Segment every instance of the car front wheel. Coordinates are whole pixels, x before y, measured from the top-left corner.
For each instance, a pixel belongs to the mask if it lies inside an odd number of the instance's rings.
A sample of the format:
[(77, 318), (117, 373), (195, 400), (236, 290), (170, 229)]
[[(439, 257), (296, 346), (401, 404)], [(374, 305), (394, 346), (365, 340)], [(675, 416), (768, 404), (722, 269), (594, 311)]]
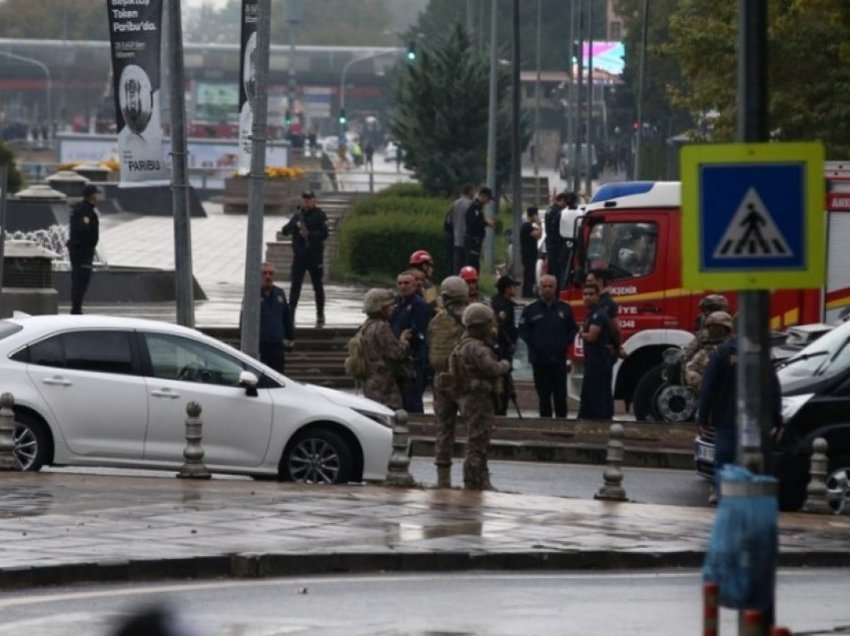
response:
[(306, 431), (298, 435), (288, 448), (281, 463), (281, 475), (283, 479), (300, 483), (329, 484), (347, 483), (351, 480), (353, 472), (352, 452), (347, 442), (338, 434), (330, 430), (317, 428)]
[(14, 456), (23, 471), (37, 471), (46, 463), (48, 455), (49, 438), (43, 423), (33, 416), (26, 413), (16, 414), (14, 427), (12, 435)]

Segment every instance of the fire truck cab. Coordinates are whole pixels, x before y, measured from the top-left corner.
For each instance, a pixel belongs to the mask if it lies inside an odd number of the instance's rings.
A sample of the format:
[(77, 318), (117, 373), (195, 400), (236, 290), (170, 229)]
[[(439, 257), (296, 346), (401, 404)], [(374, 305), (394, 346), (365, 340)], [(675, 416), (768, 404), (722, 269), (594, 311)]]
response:
[[(685, 347), (693, 340), (699, 313), (698, 301), (709, 292), (722, 293), (728, 298), (733, 314), (736, 308), (736, 293), (719, 290), (687, 290), (682, 288), (680, 225), (681, 186), (679, 182), (622, 182), (601, 185), (590, 203), (581, 210), (581, 217), (562, 217), (561, 235), (572, 238), (572, 253), (561, 298), (570, 304), (578, 322), (584, 318), (585, 310), (581, 298), (581, 286), (589, 269), (607, 268), (611, 275), (609, 291), (619, 305), (619, 319), (626, 356), (615, 364), (613, 376), (614, 397), (633, 407), (638, 420), (653, 417), (645, 390), (639, 390), (641, 381), (651, 373), (658, 374), (665, 350), (671, 347)], [(827, 192), (828, 236), (824, 237), (828, 276), (826, 289), (808, 290), (783, 290), (772, 293), (770, 328), (777, 331), (793, 325), (821, 321), (834, 322), (850, 308), (850, 195), (850, 164), (827, 164)], [(685, 387), (670, 387), (671, 395), (666, 396), (673, 410), (664, 419), (690, 419), (695, 407), (695, 396)], [(577, 337), (571, 352), (570, 395), (577, 399), (580, 394), (584, 360), (581, 340)]]

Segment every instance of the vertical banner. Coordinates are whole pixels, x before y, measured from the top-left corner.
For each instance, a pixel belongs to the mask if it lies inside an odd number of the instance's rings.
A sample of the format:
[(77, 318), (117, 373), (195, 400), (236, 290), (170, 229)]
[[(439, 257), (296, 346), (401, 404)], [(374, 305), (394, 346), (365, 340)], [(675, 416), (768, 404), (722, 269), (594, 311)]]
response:
[(257, 19), (257, 0), (242, 0), (241, 25), (239, 104), (239, 156), (238, 169), (239, 173), (244, 175), (250, 172), (252, 148), (252, 132), (254, 112), (256, 77)]
[(115, 98), (121, 185), (137, 185), (169, 181), (169, 174), (163, 154), (160, 109), (160, 58), (162, 15), (162, 0), (107, 0), (110, 35), (114, 94)]

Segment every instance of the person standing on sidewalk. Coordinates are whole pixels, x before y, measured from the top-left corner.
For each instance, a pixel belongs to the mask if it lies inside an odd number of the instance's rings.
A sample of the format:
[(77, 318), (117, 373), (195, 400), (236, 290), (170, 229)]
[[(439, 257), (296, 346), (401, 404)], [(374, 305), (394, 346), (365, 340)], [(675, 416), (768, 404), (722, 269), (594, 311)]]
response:
[(438, 304), (438, 293), (432, 280), (435, 269), (433, 259), (430, 253), (423, 249), (418, 249), (412, 253), (409, 259), (409, 268), (421, 271), (424, 275), (424, 280), (422, 286), (422, 296), (431, 308), (435, 312)]
[(543, 233), (537, 207), (528, 207), (526, 214), (526, 220), (520, 228), (520, 249), (523, 271), (522, 297), (527, 298), (534, 298), (534, 285), (538, 256), (538, 241)]
[(582, 339), (585, 362), (578, 416), (580, 419), (609, 420), (613, 418), (612, 374), (614, 354), (610, 346), (611, 338), (611, 322), (605, 307), (599, 300), (599, 289), (595, 283), (586, 283), (583, 288), (583, 300), (587, 313), (580, 334)]
[(468, 306), (464, 311), (462, 319), (465, 330), (463, 339), (450, 356), (449, 367), (459, 391), (462, 413), (468, 432), (465, 458), (463, 468), (464, 488), (474, 490), (492, 490), (487, 458), (489, 444), (494, 424), (494, 411), (495, 397), (499, 390), (499, 385), (510, 369), (510, 363), (504, 360), (498, 360), (491, 347), (496, 326), (494, 313), (491, 308), (479, 302)]
[(364, 295), (363, 311), (368, 317), (361, 327), (364, 351), (371, 372), (364, 380), (362, 385), (363, 395), (394, 410), (402, 408), (402, 400), (399, 385), (400, 370), (405, 368), (409, 353), (411, 330), (404, 330), (396, 337), (388, 322), (395, 305), (395, 297), (392, 291), (388, 289), (373, 288)]
[(451, 231), (453, 250), (450, 270), (457, 273), (466, 263), (465, 243), (466, 239), (466, 213), (472, 202), (475, 192), (475, 186), (471, 184), (465, 184), (462, 190), (461, 196), (453, 202), (448, 211), (444, 223), (444, 230)]
[(449, 388), (443, 387), (444, 375), (448, 370), (448, 360), (451, 353), (460, 342), (464, 331), (462, 320), (463, 312), (468, 303), (468, 286), (459, 276), (449, 276), (440, 284), (440, 297), (442, 301), (442, 307), (428, 325), (429, 361), (434, 373), (433, 390), (433, 406), (437, 424), (437, 432), (435, 442), (435, 464), (437, 468), (437, 488), (451, 488), (451, 469), (458, 409), (458, 395)]
[(95, 185), (84, 185), (82, 192), (82, 200), (72, 207), (70, 218), (69, 238), (67, 242), (71, 267), (71, 314), (82, 314), (82, 305), (92, 274), (95, 249), (99, 239), (99, 219), (96, 207), (99, 190)]
[[(498, 359), (512, 363), (518, 337), (515, 312), (516, 304), (513, 299), (520, 282), (507, 275), (498, 278), (496, 285), (498, 293), (491, 298), (490, 305), (494, 312), (497, 323), (496, 352)], [(513, 384), (508, 377), (503, 384), (501, 392), (497, 395), (495, 414), (504, 416), (507, 412), (508, 404), (510, 399), (516, 400), (516, 395), (513, 390)]]
[(323, 283), (323, 267), (324, 243), (329, 235), (327, 217), (321, 208), (317, 207), (315, 193), (311, 190), (305, 190), (302, 194), (303, 204), (282, 228), (282, 235), (292, 235), (294, 255), (291, 273), (290, 304), (293, 321), (300, 297), (305, 272), (309, 272), (315, 296), (316, 310), (316, 326), (325, 325), (325, 295)]
[(555, 290), (558, 283), (552, 274), (542, 275), (538, 282), (539, 299), (525, 307), (520, 317), (519, 335), (528, 346), (529, 360), (532, 366), (534, 383), (538, 396), (540, 417), (552, 417), (554, 408), (555, 417), (567, 418), (567, 349), (572, 343), (577, 331), (577, 326), (569, 305), (557, 299)]
[(412, 363), (412, 376), (401, 380), (402, 403), (404, 409), (411, 413), (424, 413), (423, 396), (427, 380), (428, 367), (427, 332), (431, 311), (429, 306), (418, 292), (418, 286), (412, 271), (404, 271), (397, 276), (397, 287), (399, 295), (395, 302), (395, 306), (390, 319), (390, 325), (394, 334), (399, 337), (404, 331), (409, 331), (411, 335), (409, 340)]
[(293, 346), (295, 338), (294, 324), (284, 290), (274, 284), (275, 269), (272, 264), (265, 262), (261, 266), (260, 331), (259, 351), (260, 361), (275, 370), (284, 373), (285, 367), (285, 351)]
[(495, 220), (486, 218), (484, 211), (485, 206), (492, 200), (493, 194), (489, 187), (484, 186), (479, 189), (476, 197), (466, 210), (465, 219), (465, 265), (473, 267), (480, 272), (480, 255), (486, 233), (486, 227), (495, 227)]

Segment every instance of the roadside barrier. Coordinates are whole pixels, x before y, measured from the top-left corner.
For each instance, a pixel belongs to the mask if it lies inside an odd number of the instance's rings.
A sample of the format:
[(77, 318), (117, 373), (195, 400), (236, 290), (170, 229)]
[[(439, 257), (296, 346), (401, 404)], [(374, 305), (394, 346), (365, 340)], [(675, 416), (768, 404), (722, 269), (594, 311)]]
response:
[(828, 443), (824, 438), (818, 437), (813, 441), (810, 468), (810, 479), (806, 489), (806, 500), (803, 507), (804, 512), (820, 514), (827, 514), (835, 512), (830, 506), (826, 496), (827, 492), (826, 481), (828, 461)]
[(718, 619), (719, 615), (718, 596), (718, 587), (716, 583), (708, 582), (703, 585), (703, 636), (718, 636)]
[(615, 423), (609, 426), (609, 440), (607, 444), (606, 461), (607, 465), (603, 474), (604, 484), (593, 497), (598, 500), (621, 501), (628, 501), (625, 491), (622, 486), (623, 476), (621, 469), (624, 457), (624, 445), (622, 441), (624, 434), (624, 429), (621, 424)]
[(408, 413), (402, 409), (395, 411), (392, 439), (392, 452), (388, 464), (388, 472), (386, 480), (389, 485), (406, 487), (414, 485), (414, 480), (409, 471), (410, 458), (409, 445)]
[(11, 393), (5, 392), (0, 397), (0, 470), (19, 470), (20, 468), (14, 456), (14, 444), (13, 440), (14, 424), (14, 398)]
[(183, 455), (186, 461), (181, 468), (177, 476), (181, 478), (210, 479), (211, 475), (203, 461), (204, 451), (201, 444), (202, 436), (202, 421), (200, 417), (202, 410), (201, 406), (196, 402), (187, 403), (186, 411), (188, 416), (185, 423), (187, 444), (184, 450)]

